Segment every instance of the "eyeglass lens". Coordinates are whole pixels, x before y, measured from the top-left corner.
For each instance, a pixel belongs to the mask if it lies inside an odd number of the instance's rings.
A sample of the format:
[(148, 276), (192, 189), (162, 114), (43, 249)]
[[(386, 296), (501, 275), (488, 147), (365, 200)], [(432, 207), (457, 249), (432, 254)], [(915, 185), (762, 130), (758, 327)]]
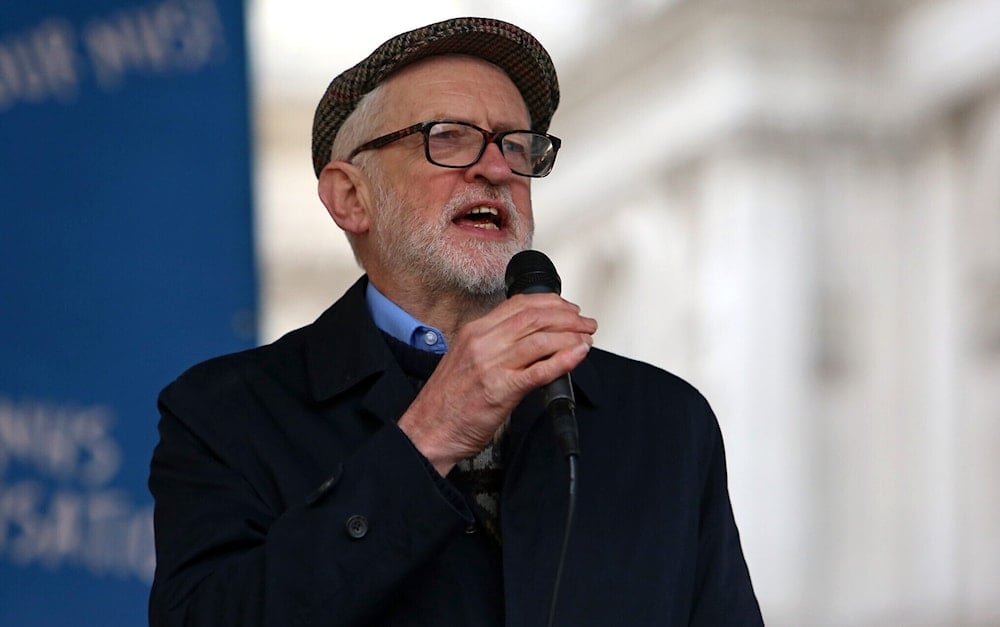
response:
[[(487, 137), (476, 127), (462, 124), (447, 122), (441, 122), (431, 125), (426, 132), (427, 150), (430, 160), (439, 165), (451, 167), (468, 167), (479, 159), (486, 145)], [(519, 174), (531, 176), (543, 176), (551, 169), (555, 153), (551, 140), (543, 134), (519, 131), (503, 135), (499, 142), (502, 154), (511, 170)]]

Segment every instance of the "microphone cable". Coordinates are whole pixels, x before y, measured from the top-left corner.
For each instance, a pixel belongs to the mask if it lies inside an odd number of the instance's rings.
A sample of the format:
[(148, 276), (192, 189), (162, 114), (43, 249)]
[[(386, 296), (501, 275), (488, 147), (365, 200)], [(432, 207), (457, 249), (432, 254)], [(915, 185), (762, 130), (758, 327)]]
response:
[(579, 453), (573, 452), (566, 455), (568, 470), (568, 500), (564, 534), (556, 571), (549, 612), (547, 626), (553, 627), (561, 582), (575, 510), (577, 482), (577, 464)]

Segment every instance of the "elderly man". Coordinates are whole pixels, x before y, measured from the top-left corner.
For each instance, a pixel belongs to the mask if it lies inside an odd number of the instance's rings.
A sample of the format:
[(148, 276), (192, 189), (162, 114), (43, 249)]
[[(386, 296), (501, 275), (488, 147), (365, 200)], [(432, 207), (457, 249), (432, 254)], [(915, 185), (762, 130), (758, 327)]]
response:
[[(704, 399), (688, 385), (662, 370), (591, 348), (597, 324), (555, 293), (505, 296), (504, 272), (512, 255), (529, 247), (533, 229), (530, 180), (550, 173), (560, 142), (546, 132), (559, 99), (556, 75), (548, 54), (532, 36), (509, 23), (462, 17), (399, 35), (333, 80), (317, 108), (313, 133), (313, 158), (320, 198), (349, 241), (366, 274), (317, 321), (265, 347), (208, 361), (183, 374), (160, 394), (160, 441), (152, 459), (150, 487), (156, 501), (157, 570), (150, 601), (151, 625), (544, 625), (549, 617), (565, 625), (760, 625), (761, 621), (728, 498), (722, 441), (716, 420)], [(539, 388), (573, 371), (582, 460), (580, 487), (556, 606), (551, 605), (567, 513), (566, 468), (543, 408)]]

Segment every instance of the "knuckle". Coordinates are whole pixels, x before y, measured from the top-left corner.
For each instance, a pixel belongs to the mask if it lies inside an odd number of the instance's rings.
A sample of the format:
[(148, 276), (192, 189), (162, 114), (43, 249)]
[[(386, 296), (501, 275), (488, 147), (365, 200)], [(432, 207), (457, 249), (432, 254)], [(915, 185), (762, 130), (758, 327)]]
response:
[(533, 330), (539, 327), (541, 312), (536, 308), (530, 308), (519, 311), (513, 318), (513, 323), (519, 328)]
[(533, 333), (525, 338), (524, 341), (532, 355), (533, 356), (544, 356), (552, 352), (550, 348), (550, 343), (547, 334), (539, 333)]

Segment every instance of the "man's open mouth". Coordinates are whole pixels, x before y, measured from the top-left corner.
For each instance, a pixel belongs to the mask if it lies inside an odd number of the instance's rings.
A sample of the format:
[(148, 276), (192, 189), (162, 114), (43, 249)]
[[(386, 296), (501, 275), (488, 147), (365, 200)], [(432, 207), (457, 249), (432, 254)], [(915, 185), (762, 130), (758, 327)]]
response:
[(456, 218), (455, 222), (472, 226), (476, 228), (480, 228), (490, 230), (498, 230), (502, 228), (503, 224), (503, 220), (499, 210), (493, 207), (474, 207), (468, 212)]

